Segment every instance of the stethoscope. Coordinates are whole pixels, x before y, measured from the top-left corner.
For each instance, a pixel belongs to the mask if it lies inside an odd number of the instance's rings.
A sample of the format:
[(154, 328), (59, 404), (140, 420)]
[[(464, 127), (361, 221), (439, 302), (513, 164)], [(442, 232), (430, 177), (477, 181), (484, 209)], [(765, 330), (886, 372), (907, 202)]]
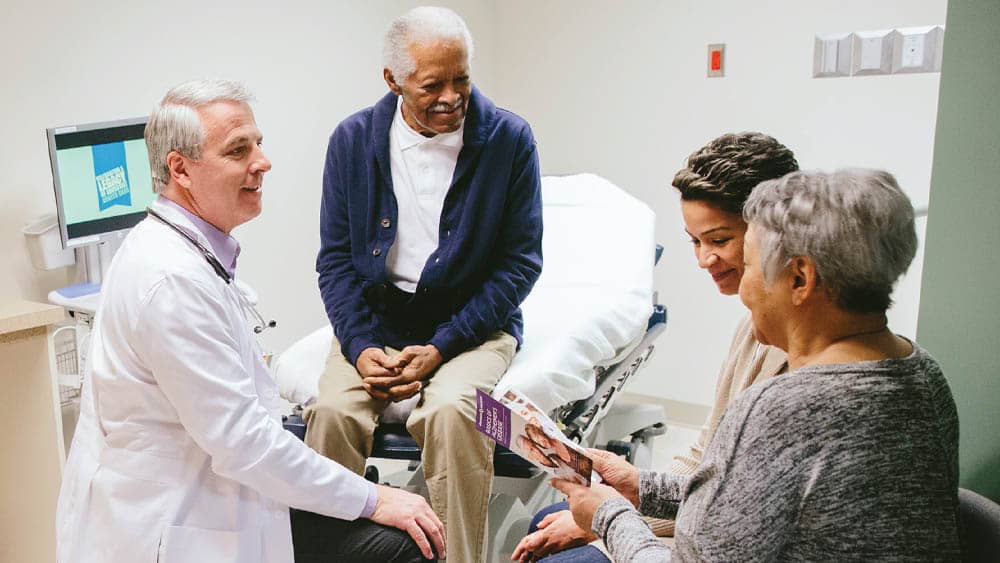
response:
[[(233, 278), (213, 253), (196, 239), (179, 227), (149, 207), (146, 208), (148, 214), (166, 225), (176, 232), (198, 249), (217, 275), (228, 285), (232, 285)], [(238, 287), (234, 287), (237, 296), (245, 310), (249, 310), (258, 323), (253, 328), (254, 333), (259, 334), (268, 328), (273, 328), (277, 325), (275, 320), (266, 321), (256, 308), (246, 297)]]

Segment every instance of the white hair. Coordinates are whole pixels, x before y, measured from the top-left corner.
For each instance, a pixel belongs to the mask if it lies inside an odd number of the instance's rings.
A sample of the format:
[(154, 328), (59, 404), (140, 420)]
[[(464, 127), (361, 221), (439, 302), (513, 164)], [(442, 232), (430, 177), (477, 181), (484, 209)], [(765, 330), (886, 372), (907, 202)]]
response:
[(890, 173), (881, 170), (847, 169), (832, 173), (810, 172), (793, 172), (779, 179), (763, 182), (754, 189), (744, 207), (744, 219), (753, 227), (759, 249), (765, 281), (771, 284), (794, 257), (807, 256), (815, 263), (819, 279), (835, 302), (843, 309), (859, 313), (884, 313), (890, 305), (893, 285), (909, 266), (916, 252), (917, 242), (912, 204)]
[(192, 159), (200, 159), (205, 135), (197, 109), (218, 101), (228, 101), (250, 103), (254, 98), (243, 84), (231, 81), (214, 79), (186, 81), (169, 90), (153, 110), (145, 127), (145, 136), (153, 182), (153, 189), (157, 194), (166, 186), (170, 178), (170, 172), (167, 165), (167, 156), (172, 151), (176, 151)]
[(391, 22), (385, 35), (383, 49), (383, 67), (389, 70), (397, 84), (401, 84), (416, 71), (416, 65), (409, 50), (412, 44), (424, 44), (443, 39), (447, 40), (454, 39), (461, 40), (464, 44), (468, 63), (471, 67), (474, 49), (472, 37), (463, 19), (455, 12), (446, 8), (427, 6), (412, 9)]

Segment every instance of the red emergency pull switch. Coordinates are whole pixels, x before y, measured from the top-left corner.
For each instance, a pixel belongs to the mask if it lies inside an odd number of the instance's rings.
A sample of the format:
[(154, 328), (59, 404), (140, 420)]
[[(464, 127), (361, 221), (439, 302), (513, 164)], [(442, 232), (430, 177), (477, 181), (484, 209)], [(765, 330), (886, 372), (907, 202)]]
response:
[(721, 44), (712, 44), (708, 45), (708, 64), (707, 77), (720, 77), (724, 76), (724, 59), (725, 45), (720, 43)]

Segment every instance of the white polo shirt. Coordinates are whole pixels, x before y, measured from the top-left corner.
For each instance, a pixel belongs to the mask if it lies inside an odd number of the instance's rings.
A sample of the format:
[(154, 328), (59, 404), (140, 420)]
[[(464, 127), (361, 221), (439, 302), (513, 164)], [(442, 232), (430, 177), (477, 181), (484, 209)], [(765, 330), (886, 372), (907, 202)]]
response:
[(405, 122), (401, 110), (402, 99), (400, 96), (390, 131), (389, 148), (391, 173), (394, 192), (398, 206), (396, 236), (387, 256), (387, 269), (390, 281), (404, 291), (415, 293), (421, 273), (428, 258), (438, 248), (440, 219), (445, 198), (453, 178), (458, 156), (463, 146), (464, 125), (454, 132), (425, 137), (414, 130)]

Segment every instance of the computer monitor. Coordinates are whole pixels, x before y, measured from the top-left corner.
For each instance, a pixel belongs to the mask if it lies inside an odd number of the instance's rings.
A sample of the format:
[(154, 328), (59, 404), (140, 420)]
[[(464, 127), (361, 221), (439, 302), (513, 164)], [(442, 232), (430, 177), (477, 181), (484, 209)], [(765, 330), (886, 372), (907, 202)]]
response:
[(147, 117), (47, 129), (48, 142), (62, 244), (66, 248), (96, 243), (114, 233), (130, 229), (146, 216), (145, 210), (154, 198), (149, 160), (144, 138), (144, 130)]

